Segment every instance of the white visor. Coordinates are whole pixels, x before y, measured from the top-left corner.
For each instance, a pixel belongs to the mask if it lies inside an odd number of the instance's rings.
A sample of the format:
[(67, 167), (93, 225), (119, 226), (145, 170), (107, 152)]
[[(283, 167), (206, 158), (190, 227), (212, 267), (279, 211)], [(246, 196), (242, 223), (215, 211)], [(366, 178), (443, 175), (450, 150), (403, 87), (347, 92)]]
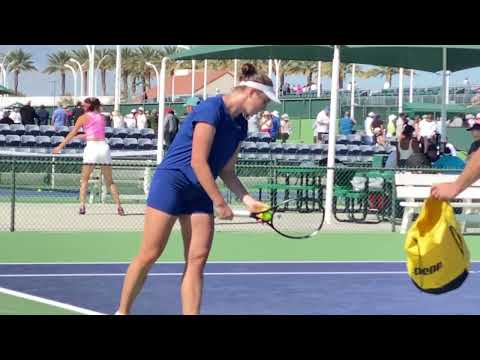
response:
[(276, 96), (274, 92), (273, 87), (262, 84), (257, 82), (251, 81), (241, 81), (238, 86), (244, 86), (258, 90), (264, 93), (270, 100), (280, 104), (281, 103), (279, 99)]

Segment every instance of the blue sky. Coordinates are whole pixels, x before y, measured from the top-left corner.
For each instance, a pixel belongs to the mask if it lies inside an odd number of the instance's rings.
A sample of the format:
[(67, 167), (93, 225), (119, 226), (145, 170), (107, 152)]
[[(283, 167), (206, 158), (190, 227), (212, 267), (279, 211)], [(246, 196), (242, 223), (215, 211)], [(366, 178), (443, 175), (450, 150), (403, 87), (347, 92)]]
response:
[[(83, 47), (83, 45), (23, 45), (19, 46), (11, 45), (0, 45), (0, 53), (6, 53), (17, 48), (21, 48), (26, 51), (30, 52), (33, 56), (36, 67), (40, 70), (39, 72), (21, 73), (19, 80), (19, 91), (31, 96), (49, 96), (53, 95), (53, 85), (50, 81), (56, 81), (57, 95), (59, 94), (60, 82), (60, 75), (48, 75), (41, 72), (47, 65), (47, 55), (65, 49), (71, 50)], [(451, 86), (457, 85), (461, 86), (467, 76), (473, 84), (480, 84), (480, 68), (475, 68), (457, 72), (452, 74), (450, 82)], [(424, 72), (419, 72), (414, 81), (415, 87), (441, 86), (441, 76), (435, 74)], [(358, 79), (359, 88), (378, 90), (383, 88), (383, 78), (375, 79)], [(113, 86), (114, 76), (113, 72), (107, 72), (107, 95), (113, 95)], [(290, 76), (285, 80), (292, 84), (303, 84), (306, 78), (302, 76)], [(68, 71), (66, 81), (66, 92), (73, 94), (73, 77)], [(329, 78), (323, 78), (323, 85), (324, 89), (328, 89), (330, 85)], [(392, 87), (398, 87), (398, 77), (394, 76)], [(12, 87), (13, 81), (13, 77), (10, 73), (8, 80), (9, 87)], [(114, 47), (109, 45), (96, 45), (97, 48)], [(408, 86), (409, 77), (405, 77), (403, 85)], [(141, 45), (126, 45), (130, 47), (136, 47)], [(101, 94), (100, 87), (96, 93)], [(97, 81), (99, 88), (100, 86), (99, 77)]]

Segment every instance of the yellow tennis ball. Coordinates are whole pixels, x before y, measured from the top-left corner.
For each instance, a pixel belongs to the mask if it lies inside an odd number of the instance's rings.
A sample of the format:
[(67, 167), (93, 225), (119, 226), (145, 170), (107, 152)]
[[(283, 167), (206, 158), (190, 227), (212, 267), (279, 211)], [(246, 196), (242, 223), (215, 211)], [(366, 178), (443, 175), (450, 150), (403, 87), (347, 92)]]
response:
[(37, 191), (38, 192), (42, 192), (42, 189), (39, 188)]
[(271, 212), (267, 212), (262, 214), (261, 215), (260, 213), (259, 218), (264, 221), (268, 221), (272, 220), (272, 214)]

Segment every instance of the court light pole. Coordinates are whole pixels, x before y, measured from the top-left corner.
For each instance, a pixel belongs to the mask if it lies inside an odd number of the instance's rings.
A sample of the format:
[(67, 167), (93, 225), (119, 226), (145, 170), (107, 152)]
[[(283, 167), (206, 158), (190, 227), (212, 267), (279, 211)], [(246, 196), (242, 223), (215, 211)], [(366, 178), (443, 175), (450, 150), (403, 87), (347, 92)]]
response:
[(96, 45), (85, 45), (88, 51), (89, 55), (89, 69), (88, 90), (88, 96), (92, 98), (94, 91), (93, 92), (94, 81), (94, 70), (95, 72), (94, 66), (95, 46)]
[(77, 100), (77, 75), (75, 70), (72, 66), (68, 64), (64, 64), (65, 67), (69, 69), (72, 73), (74, 82), (74, 102), (78, 101)]
[(97, 73), (102, 62), (104, 60), (111, 55), (108, 54), (101, 58), (101, 59), (97, 65), (97, 66), (94, 73), (94, 96), (97, 96)]
[(78, 66), (80, 77), (80, 96), (82, 97), (86, 96), (84, 94), (84, 84), (82, 70), (82, 66), (76, 59), (72, 58), (70, 58), (69, 61), (76, 64)]

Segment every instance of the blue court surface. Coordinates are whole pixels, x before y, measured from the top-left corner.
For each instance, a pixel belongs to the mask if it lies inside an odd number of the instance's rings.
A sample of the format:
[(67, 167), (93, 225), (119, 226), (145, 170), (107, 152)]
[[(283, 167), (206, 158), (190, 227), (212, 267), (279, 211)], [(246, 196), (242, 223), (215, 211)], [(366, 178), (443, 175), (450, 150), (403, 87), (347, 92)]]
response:
[[(211, 262), (206, 266), (202, 314), (281, 315), (299, 315), (316, 314), (320, 315), (458, 314), (480, 314), (480, 263), (472, 263), (470, 275), (460, 289), (444, 295), (433, 295), (422, 293), (414, 287), (407, 275), (405, 262)], [(117, 308), (127, 263), (90, 263), (46, 264), (0, 264), (0, 292), (12, 291), (33, 296), (37, 299), (75, 306), (76, 311), (86, 313), (90, 311), (111, 315)], [(183, 263), (156, 263), (153, 268), (143, 290), (134, 304), (132, 314), (181, 314), (180, 285)]]

